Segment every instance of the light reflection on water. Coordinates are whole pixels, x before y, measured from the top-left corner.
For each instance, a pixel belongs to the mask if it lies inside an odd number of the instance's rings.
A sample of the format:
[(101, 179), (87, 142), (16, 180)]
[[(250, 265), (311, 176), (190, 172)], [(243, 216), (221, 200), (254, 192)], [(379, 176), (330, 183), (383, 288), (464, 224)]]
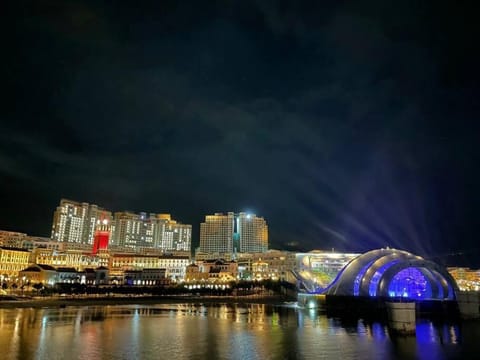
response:
[(314, 310), (297, 309), (293, 307), (258, 304), (241, 305), (235, 304), (170, 304), (166, 305), (97, 306), (35, 309), (0, 309), (0, 346), (2, 359), (157, 359), (161, 358), (182, 359), (338, 359), (430, 359), (477, 358), (480, 348), (480, 325), (477, 321), (460, 324), (435, 324), (429, 321), (418, 321), (416, 337), (392, 337), (384, 324), (331, 318)]

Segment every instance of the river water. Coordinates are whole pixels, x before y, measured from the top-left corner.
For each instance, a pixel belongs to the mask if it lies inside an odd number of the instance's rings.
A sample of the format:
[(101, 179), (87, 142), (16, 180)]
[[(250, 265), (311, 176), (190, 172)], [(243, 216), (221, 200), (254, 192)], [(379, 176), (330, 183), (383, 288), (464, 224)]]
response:
[(26, 359), (172, 359), (340, 359), (476, 359), (480, 358), (480, 322), (465, 322), (457, 324), (437, 324), (427, 321), (417, 321), (417, 337), (392, 337), (382, 323), (366, 323), (361, 320), (345, 321), (329, 317), (314, 310), (300, 309), (293, 305), (235, 304), (170, 304), (158, 305), (84, 306), (80, 307), (50, 308), (0, 309), (0, 360)]

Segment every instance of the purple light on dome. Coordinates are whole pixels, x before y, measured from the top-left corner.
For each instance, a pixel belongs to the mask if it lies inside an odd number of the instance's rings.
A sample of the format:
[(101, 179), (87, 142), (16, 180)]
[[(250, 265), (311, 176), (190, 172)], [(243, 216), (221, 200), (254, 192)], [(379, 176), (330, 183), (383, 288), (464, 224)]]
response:
[(389, 283), (388, 294), (391, 297), (402, 297), (423, 299), (428, 298), (432, 298), (432, 290), (431, 285), (419, 269), (414, 267), (410, 267), (402, 270), (395, 275)]
[(394, 260), (385, 264), (378, 269), (373, 276), (370, 282), (369, 287), (369, 295), (373, 297), (376, 296), (378, 284), (386, 270), (387, 270), (392, 266), (399, 262), (401, 260)]
[(366, 264), (357, 274), (357, 275), (354, 281), (354, 292), (353, 290), (354, 296), (359, 296), (360, 291), (361, 283), (367, 271), (376, 260), (377, 259), (374, 259)]

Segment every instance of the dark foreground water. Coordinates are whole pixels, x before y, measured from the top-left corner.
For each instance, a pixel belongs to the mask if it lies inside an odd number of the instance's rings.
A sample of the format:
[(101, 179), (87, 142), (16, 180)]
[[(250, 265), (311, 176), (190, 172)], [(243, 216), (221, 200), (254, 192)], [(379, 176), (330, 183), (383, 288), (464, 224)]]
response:
[(384, 324), (376, 323), (366, 323), (361, 320), (349, 321), (328, 317), (315, 311), (299, 309), (294, 306), (248, 305), (224, 304), (215, 305), (183, 304), (164, 305), (98, 306), (36, 309), (0, 309), (0, 359), (89, 359), (243, 359), (425, 359), (480, 358), (480, 322), (465, 322), (458, 324), (436, 324), (427, 321), (417, 322), (417, 337), (391, 337)]

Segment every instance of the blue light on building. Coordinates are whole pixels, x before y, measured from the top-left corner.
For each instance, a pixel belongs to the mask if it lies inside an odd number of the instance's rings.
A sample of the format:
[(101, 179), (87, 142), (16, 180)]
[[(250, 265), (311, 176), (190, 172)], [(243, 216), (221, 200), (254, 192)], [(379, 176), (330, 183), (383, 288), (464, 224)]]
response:
[(332, 284), (323, 292), (328, 295), (382, 297), (401, 297), (420, 300), (433, 299), (455, 299), (458, 288), (455, 281), (445, 268), (433, 262), (402, 250), (388, 248), (373, 250), (361, 255), (354, 259), (344, 267)]
[(428, 298), (432, 298), (432, 290), (431, 286), (425, 277), (419, 269), (413, 267), (409, 267), (400, 271), (394, 276), (390, 282), (388, 290), (388, 295), (391, 297), (400, 297), (424, 299)]

